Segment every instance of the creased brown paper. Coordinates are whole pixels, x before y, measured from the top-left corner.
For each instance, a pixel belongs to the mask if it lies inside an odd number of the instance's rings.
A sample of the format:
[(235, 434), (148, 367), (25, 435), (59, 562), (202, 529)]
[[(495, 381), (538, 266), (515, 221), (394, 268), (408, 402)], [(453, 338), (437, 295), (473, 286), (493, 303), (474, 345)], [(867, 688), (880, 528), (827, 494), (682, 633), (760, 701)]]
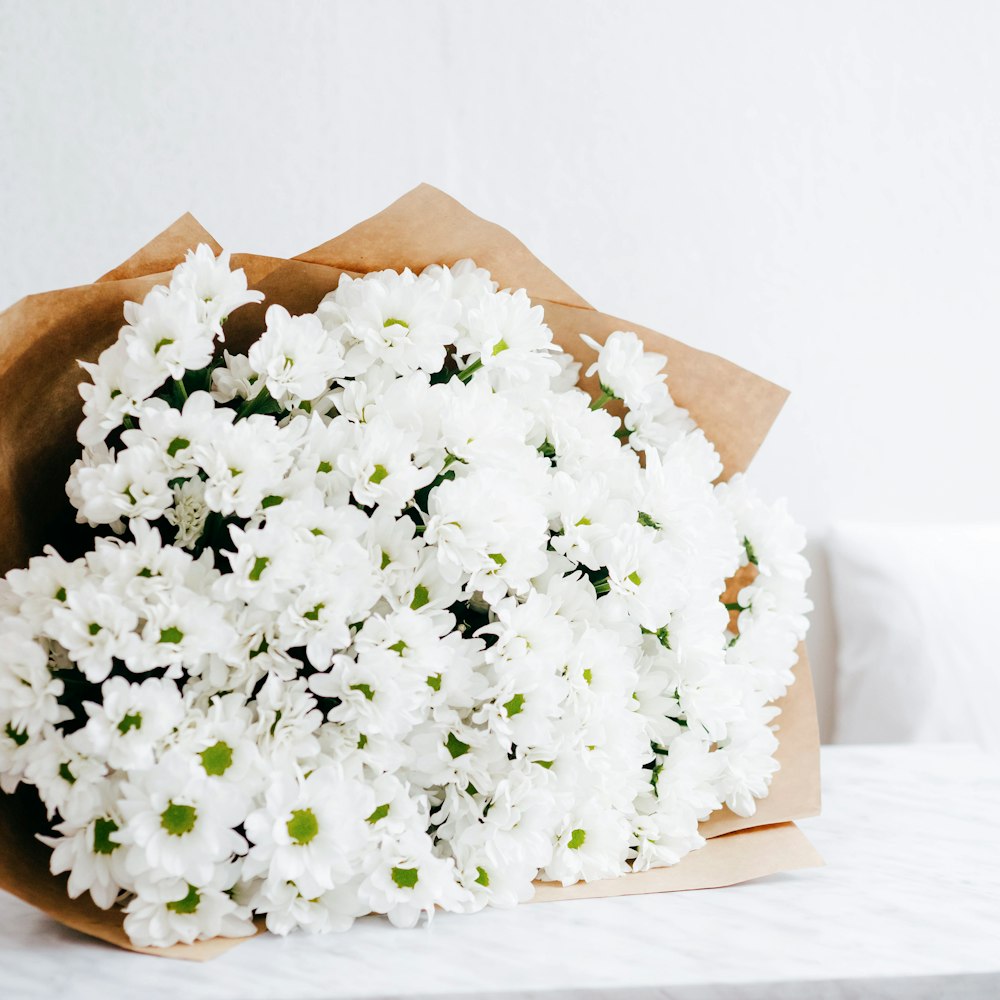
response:
[[(596, 356), (578, 337), (585, 332), (602, 342), (613, 329), (635, 330), (651, 349), (667, 354), (670, 390), (679, 404), (687, 408), (721, 453), (726, 477), (746, 469), (785, 401), (786, 391), (732, 363), (635, 324), (597, 312), (505, 230), (476, 216), (437, 189), (422, 184), (378, 215), (293, 260), (234, 254), (233, 265), (245, 268), (250, 285), (266, 293), (265, 304), (243, 307), (227, 323), (227, 348), (240, 352), (262, 331), (265, 306), (278, 302), (294, 313), (312, 310), (345, 272), (353, 275), (386, 268), (419, 270), (431, 263), (451, 264), (469, 256), (490, 270), (502, 287), (523, 288), (542, 306), (558, 343), (587, 366)], [(68, 557), (86, 550), (89, 538), (76, 526), (63, 489), (71, 464), (79, 452), (75, 435), (81, 416), (77, 359), (92, 360), (118, 336), (124, 301), (141, 299), (152, 286), (165, 281), (186, 250), (204, 241), (218, 251), (218, 243), (188, 214), (94, 284), (27, 297), (0, 315), (0, 507), (6, 530), (0, 534), (0, 573), (23, 564), (45, 544), (54, 544)], [(700, 827), (709, 843), (674, 866), (570, 887), (538, 883), (534, 901), (634, 894), (722, 886), (777, 872), (823, 863), (791, 820), (817, 815), (820, 804), (818, 730), (808, 659), (802, 646), (794, 684), (779, 704), (779, 770), (753, 818), (737, 817), (723, 808)], [(86, 898), (69, 900), (64, 879), (48, 873), (48, 851), (34, 839), (37, 806), (24, 789), (13, 796), (0, 796), (0, 886), (70, 927), (124, 948), (194, 961), (214, 957), (240, 940), (221, 939), (165, 949), (136, 949), (123, 934), (120, 911), (101, 911)]]

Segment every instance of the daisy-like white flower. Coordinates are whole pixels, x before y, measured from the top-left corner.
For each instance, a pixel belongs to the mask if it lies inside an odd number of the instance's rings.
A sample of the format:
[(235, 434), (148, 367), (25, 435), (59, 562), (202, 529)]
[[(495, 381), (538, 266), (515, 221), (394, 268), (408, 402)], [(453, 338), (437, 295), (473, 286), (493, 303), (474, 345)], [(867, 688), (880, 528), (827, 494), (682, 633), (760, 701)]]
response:
[(98, 798), (91, 813), (80, 822), (64, 821), (55, 825), (54, 832), (57, 836), (39, 836), (40, 840), (54, 850), (50, 859), (50, 869), (53, 874), (69, 873), (67, 894), (74, 899), (88, 891), (96, 906), (109, 910), (123, 891), (129, 890), (133, 884), (124, 864), (125, 851), (117, 837), (122, 821), (116, 802), (117, 787), (114, 783), (105, 782), (101, 785)]
[(247, 908), (236, 903), (229, 892), (236, 874), (221, 866), (208, 884), (195, 885), (176, 877), (138, 885), (138, 894), (131, 899), (125, 909), (124, 929), (133, 943), (141, 947), (162, 947), (177, 943), (190, 943), (219, 936), (230, 937), (252, 936), (256, 932)]
[(424, 913), (430, 920), (436, 908), (460, 912), (472, 904), (472, 895), (457, 882), (452, 861), (436, 857), (432, 852), (430, 839), (424, 836), (408, 838), (402, 843), (383, 847), (375, 863), (358, 888), (359, 897), (372, 912), (385, 913), (396, 927), (414, 927)]
[(281, 306), (273, 305), (266, 312), (266, 331), (251, 347), (248, 356), (249, 363), (275, 401), (284, 404), (296, 404), (301, 401), (310, 401), (321, 395), (344, 367), (344, 351), (341, 341), (329, 334), (318, 317), (312, 314), (293, 317)]
[(372, 790), (363, 783), (345, 777), (334, 767), (324, 766), (299, 779), (287, 778), (271, 783), (265, 794), (264, 806), (247, 816), (246, 831), (252, 845), (244, 866), (244, 877), (262, 875), (271, 880), (283, 882), (293, 881), (307, 898), (313, 898), (351, 877), (370, 834), (370, 825), (366, 821), (376, 808)]
[(635, 333), (616, 331), (609, 335), (603, 345), (586, 335), (581, 338), (592, 348), (598, 352), (598, 360), (591, 365), (587, 372), (588, 376), (598, 374), (603, 394), (622, 400), (629, 409), (640, 409), (649, 401), (665, 378), (662, 371), (667, 359), (663, 355), (645, 351), (643, 343)]
[(241, 269), (232, 270), (230, 266), (230, 255), (227, 251), (216, 256), (208, 245), (201, 244), (194, 250), (188, 251), (182, 264), (175, 268), (171, 280), (171, 291), (189, 293), (194, 298), (199, 319), (210, 327), (217, 337), (223, 339), (223, 324), (231, 313), (244, 304), (262, 301), (262, 293), (248, 289), (245, 272)]
[(134, 773), (122, 787), (119, 806), (124, 822), (118, 834), (119, 841), (127, 846), (126, 867), (135, 878), (150, 872), (200, 885), (209, 883), (217, 866), (244, 851), (247, 845), (236, 829), (245, 819), (244, 799), (230, 787), (209, 782), (203, 769), (180, 757), (168, 756), (154, 767)]
[(105, 681), (101, 688), (101, 701), (84, 703), (89, 719), (79, 741), (82, 750), (106, 760), (111, 767), (127, 770), (148, 768), (153, 764), (157, 751), (165, 739), (180, 723), (183, 717), (182, 700), (175, 684), (171, 680), (150, 678), (138, 683), (129, 683), (125, 678), (114, 676)]

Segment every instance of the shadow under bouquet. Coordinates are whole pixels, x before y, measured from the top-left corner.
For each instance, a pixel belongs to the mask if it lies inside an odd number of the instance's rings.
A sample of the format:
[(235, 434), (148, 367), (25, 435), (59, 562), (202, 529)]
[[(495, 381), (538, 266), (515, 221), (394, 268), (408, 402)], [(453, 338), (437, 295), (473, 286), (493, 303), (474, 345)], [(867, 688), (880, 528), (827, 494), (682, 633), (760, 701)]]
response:
[[(476, 261), (433, 246), (429, 259), (352, 264), (347, 233), (333, 268), (328, 261), (233, 260), (184, 226), (160, 244), (172, 265), (184, 240), (187, 254), (123, 305), (125, 325), (84, 366), (76, 452), (65, 487), (78, 527), (0, 582), (0, 784), (6, 794), (30, 785), (43, 805), (50, 872), (69, 876), (65, 892), (115, 914), (133, 948), (148, 949), (254, 934), (260, 921), (273, 932), (344, 930), (370, 912), (407, 927), (437, 910), (467, 912), (627, 882), (675, 865), (717, 833), (762, 828), (816, 811), (815, 737), (808, 677), (798, 716), (798, 769), (772, 815), (756, 815), (779, 771), (778, 702), (801, 673), (808, 604), (803, 533), (780, 504), (763, 503), (740, 473), (784, 395), (744, 372), (752, 393), (727, 397), (715, 420), (753, 428), (718, 447), (695, 405), (680, 406), (667, 387), (664, 339), (571, 302), (535, 301), (489, 248)], [(814, 862), (801, 841), (772, 841), (755, 856), (744, 839), (711, 885)], [(439, 221), (456, 203), (424, 187), (369, 223), (364, 253), (387, 243), (386, 220), (409, 234), (421, 210)], [(506, 235), (504, 260), (521, 246)]]

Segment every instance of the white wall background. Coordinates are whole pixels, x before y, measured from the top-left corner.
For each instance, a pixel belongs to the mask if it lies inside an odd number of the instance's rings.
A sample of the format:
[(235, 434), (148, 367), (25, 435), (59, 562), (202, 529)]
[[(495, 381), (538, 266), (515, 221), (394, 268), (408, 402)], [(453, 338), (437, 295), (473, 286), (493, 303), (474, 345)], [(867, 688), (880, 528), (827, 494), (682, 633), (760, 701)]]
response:
[(915, 520), (996, 519), (1000, 488), (998, 363), (1000, 359), (1000, 4), (970, 0), (711, 3), (510, 2), (169, 2), (0, 0), (0, 308), (30, 291), (91, 281), (189, 208), (228, 248), (284, 255), (299, 253), (374, 212), (423, 179), (517, 233), (541, 258), (596, 305), (731, 358), (793, 389), (793, 397), (754, 467), (759, 484), (771, 495), (785, 494), (809, 528), (816, 565), (813, 651), (825, 732), (831, 723), (833, 646), (822, 540), (834, 519)]

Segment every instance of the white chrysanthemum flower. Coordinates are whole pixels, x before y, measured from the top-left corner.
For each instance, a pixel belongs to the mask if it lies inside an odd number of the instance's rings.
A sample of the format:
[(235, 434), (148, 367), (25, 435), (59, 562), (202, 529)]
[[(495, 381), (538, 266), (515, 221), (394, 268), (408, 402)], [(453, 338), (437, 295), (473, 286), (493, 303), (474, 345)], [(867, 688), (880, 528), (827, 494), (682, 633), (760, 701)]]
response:
[(445, 347), (454, 343), (457, 335), (455, 325), (460, 315), (459, 304), (444, 294), (431, 276), (416, 276), (407, 269), (400, 274), (390, 270), (375, 272), (356, 279), (342, 273), (338, 288), (324, 299), (317, 312), (327, 329), (362, 347), (371, 359), (380, 361), (402, 376), (417, 369), (433, 373), (440, 370), (445, 358)]
[(635, 333), (617, 331), (610, 334), (603, 345), (586, 335), (581, 338), (599, 354), (598, 361), (592, 364), (587, 372), (588, 376), (598, 374), (602, 391), (623, 401), (629, 409), (641, 410), (651, 399), (655, 398), (656, 389), (664, 380), (663, 368), (667, 360), (665, 356), (652, 352), (645, 351), (643, 343)]
[(223, 252), (216, 257), (208, 245), (202, 243), (193, 251), (188, 249), (184, 262), (174, 269), (170, 285), (172, 291), (189, 292), (195, 300), (199, 319), (210, 327), (218, 338), (223, 339), (223, 323), (233, 311), (244, 304), (261, 301), (264, 295), (258, 291), (248, 290), (245, 272), (241, 269), (231, 270), (229, 252)]
[(179, 755), (168, 755), (154, 767), (133, 773), (122, 786), (119, 807), (124, 822), (116, 838), (127, 847), (126, 868), (135, 879), (152, 872), (158, 877), (180, 878), (197, 885), (208, 885), (217, 866), (246, 850), (246, 843), (236, 829), (246, 818), (245, 798), (230, 786), (210, 782), (203, 768)]
[[(54, 849), (50, 859), (50, 869), (53, 874), (69, 873), (67, 889), (69, 897), (75, 899), (87, 891), (98, 908), (110, 909), (122, 893), (132, 887), (133, 881), (125, 866), (125, 849), (118, 840), (121, 818), (113, 807), (95, 810), (95, 814), (88, 820), (77, 825), (69, 822), (60, 823), (54, 827), (58, 837), (40, 836), (40, 840)], [(108, 805), (111, 797), (105, 794), (103, 804)]]
[(136, 685), (117, 675), (105, 681), (101, 688), (101, 703), (87, 702), (85, 706), (89, 719), (80, 737), (80, 746), (83, 751), (105, 759), (111, 767), (124, 770), (148, 768), (154, 763), (156, 752), (161, 743), (180, 723), (183, 717), (183, 705), (176, 686), (171, 680), (149, 678)]
[(131, 899), (125, 909), (124, 929), (133, 943), (140, 947), (163, 947), (178, 943), (190, 943), (219, 936), (232, 937), (252, 936), (256, 931), (247, 908), (236, 903), (229, 892), (235, 874), (221, 867), (214, 878), (205, 885), (195, 885), (178, 878), (166, 879), (140, 886), (137, 895)]
[(386, 914), (395, 927), (414, 927), (424, 913), (430, 920), (436, 908), (452, 911), (461, 911), (469, 907), (472, 901), (471, 893), (456, 880), (453, 860), (435, 857), (430, 838), (424, 835), (405, 839), (402, 843), (385, 845), (358, 889), (359, 897), (370, 911)]
[(292, 317), (282, 306), (274, 305), (267, 310), (265, 331), (251, 347), (248, 358), (252, 371), (257, 374), (274, 400), (283, 404), (297, 404), (302, 401), (310, 401), (321, 395), (344, 367), (344, 345), (326, 330), (317, 316), (310, 314)]
[(262, 875), (270, 880), (282, 882), (292, 881), (310, 899), (335, 888), (339, 882), (348, 880), (357, 867), (371, 833), (367, 820), (376, 808), (372, 789), (362, 782), (344, 777), (335, 767), (325, 765), (298, 779), (288, 776), (272, 782), (265, 793), (264, 805), (246, 818), (246, 831), (252, 845), (244, 863), (244, 878)]

